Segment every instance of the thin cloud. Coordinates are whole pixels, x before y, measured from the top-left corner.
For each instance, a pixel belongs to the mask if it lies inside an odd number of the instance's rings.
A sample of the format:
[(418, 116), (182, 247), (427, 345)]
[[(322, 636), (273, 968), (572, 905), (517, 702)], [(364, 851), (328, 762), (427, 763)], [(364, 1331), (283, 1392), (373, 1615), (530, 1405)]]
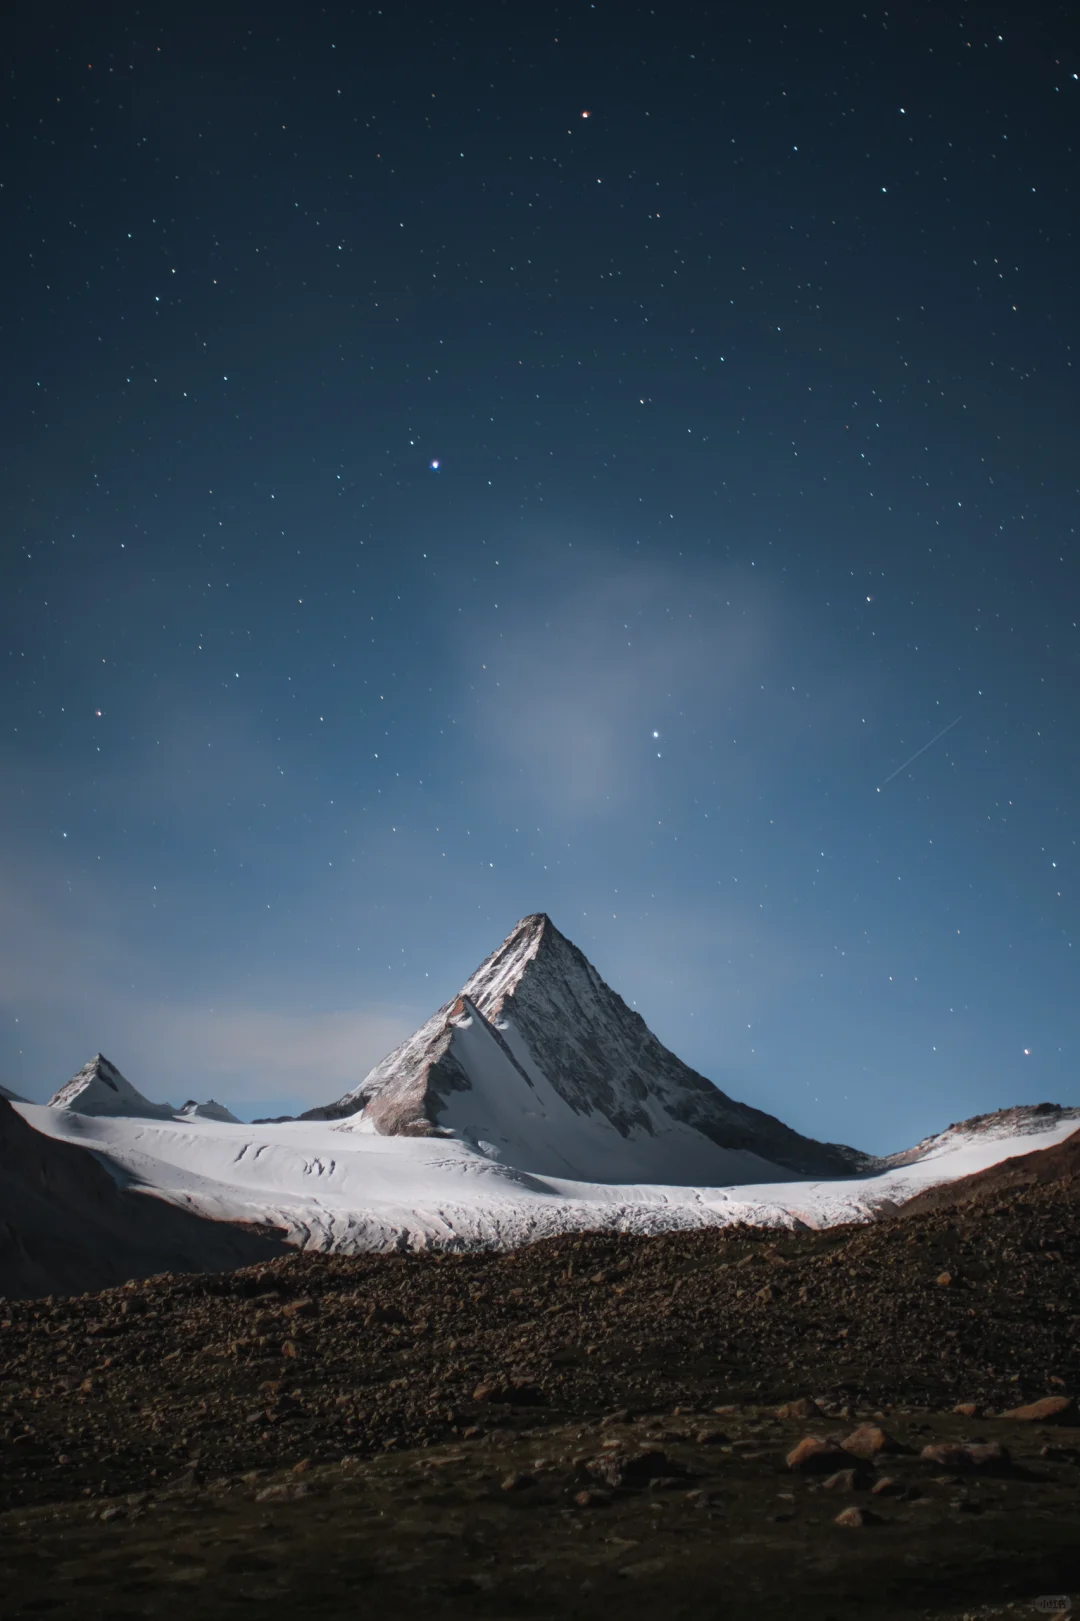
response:
[[(768, 646), (763, 615), (751, 609), (745, 588), (718, 575), (644, 566), (605, 568), (592, 564), (569, 586), (562, 578), (531, 586), (519, 614), (511, 610), (499, 641), (481, 654), (473, 640), (464, 656), (469, 684), (477, 694), (481, 746), (508, 789), (517, 781), (523, 793), (570, 815), (594, 813), (642, 788), (673, 732), (684, 736), (704, 719), (743, 707), (753, 670)], [(537, 613), (535, 596), (547, 595), (550, 611)]]

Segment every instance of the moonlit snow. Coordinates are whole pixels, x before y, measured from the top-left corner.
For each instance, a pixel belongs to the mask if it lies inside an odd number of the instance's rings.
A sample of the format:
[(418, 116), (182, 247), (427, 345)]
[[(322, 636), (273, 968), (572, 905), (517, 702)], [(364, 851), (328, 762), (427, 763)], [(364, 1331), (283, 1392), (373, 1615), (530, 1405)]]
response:
[(326, 1121), (252, 1126), (200, 1118), (186, 1121), (79, 1115), (49, 1107), (21, 1104), (18, 1111), (36, 1129), (92, 1149), (121, 1179), (212, 1219), (272, 1223), (300, 1247), (351, 1252), (373, 1249), (511, 1247), (560, 1232), (603, 1229), (644, 1234), (743, 1222), (789, 1227), (864, 1221), (930, 1185), (967, 1175), (1015, 1154), (1051, 1146), (1076, 1131), (1079, 1111), (1070, 1110), (997, 1133), (992, 1128), (947, 1132), (921, 1146), (921, 1158), (863, 1176), (836, 1180), (771, 1181), (716, 1187), (584, 1182), (523, 1172), (487, 1158), (481, 1148), (459, 1139), (388, 1137), (365, 1131), (342, 1132)]

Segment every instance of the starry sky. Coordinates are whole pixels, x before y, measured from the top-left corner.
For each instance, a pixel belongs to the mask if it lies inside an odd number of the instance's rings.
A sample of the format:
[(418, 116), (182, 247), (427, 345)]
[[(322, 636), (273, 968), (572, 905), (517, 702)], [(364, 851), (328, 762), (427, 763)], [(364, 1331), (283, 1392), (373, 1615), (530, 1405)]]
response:
[(807, 5), (572, 3), (296, 7), (271, 0), (254, 8), (17, 5), (7, 11), (0, 191), (3, 728), (0, 732), (0, 1082), (42, 1100), (100, 1048), (151, 1098), (223, 1097), (245, 1118), (333, 1099), (445, 998), (526, 912), (546, 910), (671, 1048), (730, 1092), (817, 1136), (884, 1152), (970, 1114), (1022, 1101), (1077, 1102), (1078, 699), (1076, 193), (1080, 36), (1066, 4)]

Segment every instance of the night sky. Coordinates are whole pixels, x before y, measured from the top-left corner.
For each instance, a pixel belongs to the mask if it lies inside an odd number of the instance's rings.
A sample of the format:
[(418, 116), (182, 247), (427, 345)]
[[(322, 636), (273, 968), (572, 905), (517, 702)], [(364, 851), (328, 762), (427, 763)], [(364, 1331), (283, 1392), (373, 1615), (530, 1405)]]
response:
[(404, 3), (378, 10), (271, 3), (229, 11), (21, 3), (7, 12), (0, 162), (0, 335), (3, 724), (0, 734), (0, 1082), (41, 1100), (100, 1048), (151, 1098), (222, 1097), (246, 1118), (335, 1098), (462, 982), (524, 913), (546, 910), (670, 1047), (729, 1091), (816, 1136), (887, 1151), (982, 1109), (1078, 1096), (1078, 933), (1077, 184), (1080, 36), (1066, 4), (860, 6)]

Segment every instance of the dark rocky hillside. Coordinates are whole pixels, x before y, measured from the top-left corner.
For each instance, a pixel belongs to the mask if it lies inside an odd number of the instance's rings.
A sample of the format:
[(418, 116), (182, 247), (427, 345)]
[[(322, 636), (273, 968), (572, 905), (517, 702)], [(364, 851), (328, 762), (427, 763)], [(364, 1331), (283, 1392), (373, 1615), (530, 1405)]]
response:
[(148, 1195), (120, 1187), (89, 1150), (36, 1132), (5, 1099), (0, 1099), (0, 1295), (14, 1298), (47, 1294), (81, 1293), (159, 1271), (228, 1270), (282, 1253), (285, 1246), (275, 1235), (230, 1223), (210, 1221)]

